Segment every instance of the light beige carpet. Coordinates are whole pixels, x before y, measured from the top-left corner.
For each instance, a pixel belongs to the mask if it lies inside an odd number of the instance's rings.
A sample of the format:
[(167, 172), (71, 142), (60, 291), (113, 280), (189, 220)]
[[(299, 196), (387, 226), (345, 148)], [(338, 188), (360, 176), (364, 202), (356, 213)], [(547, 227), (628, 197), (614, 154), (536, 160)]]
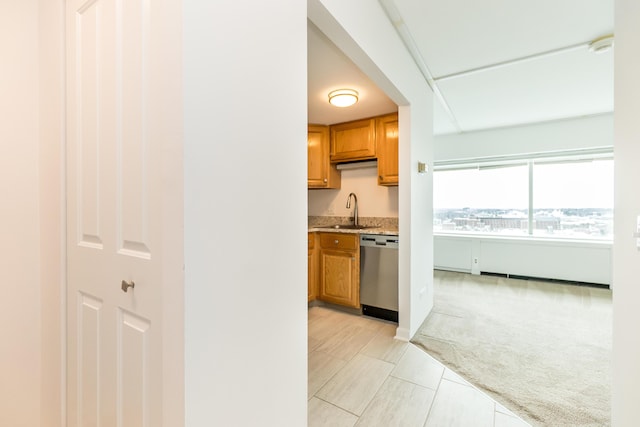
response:
[(411, 341), (534, 426), (610, 426), (611, 338), (611, 291), (607, 289), (487, 276), (473, 276), (468, 274), (436, 271), (434, 282), (434, 309)]

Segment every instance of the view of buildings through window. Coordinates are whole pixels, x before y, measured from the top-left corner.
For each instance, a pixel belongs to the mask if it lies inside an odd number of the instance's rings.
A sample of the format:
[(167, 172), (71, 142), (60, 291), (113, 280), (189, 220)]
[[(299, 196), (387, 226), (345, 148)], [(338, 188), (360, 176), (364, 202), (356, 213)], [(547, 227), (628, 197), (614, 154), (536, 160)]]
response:
[[(609, 158), (546, 160), (526, 160), (511, 164), (475, 165), (472, 169), (464, 165), (434, 171), (434, 231), (446, 233), (489, 234), (498, 235), (611, 240), (613, 235), (613, 159)], [(530, 204), (530, 188), (532, 196)]]

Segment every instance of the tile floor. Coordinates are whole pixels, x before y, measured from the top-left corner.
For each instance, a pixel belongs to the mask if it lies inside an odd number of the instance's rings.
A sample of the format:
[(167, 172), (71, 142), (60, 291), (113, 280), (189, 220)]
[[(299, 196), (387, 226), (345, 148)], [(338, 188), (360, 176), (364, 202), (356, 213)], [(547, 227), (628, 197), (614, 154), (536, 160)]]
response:
[(529, 425), (414, 345), (394, 339), (396, 324), (343, 312), (327, 307), (317, 306), (309, 308), (308, 321), (308, 427), (329, 426), (333, 427), (372, 426), (440, 427), (445, 426), (486, 427), (524, 427)]

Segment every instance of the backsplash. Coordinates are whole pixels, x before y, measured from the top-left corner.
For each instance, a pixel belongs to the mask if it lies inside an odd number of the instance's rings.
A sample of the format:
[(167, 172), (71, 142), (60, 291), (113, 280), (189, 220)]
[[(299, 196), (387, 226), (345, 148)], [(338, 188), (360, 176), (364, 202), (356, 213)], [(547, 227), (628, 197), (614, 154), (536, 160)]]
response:
[(337, 190), (331, 189), (314, 189), (308, 190), (308, 214), (312, 216), (341, 216), (352, 215), (353, 207), (346, 209), (346, 201), (351, 192), (355, 193), (358, 199), (358, 208), (361, 217), (398, 217), (398, 187), (385, 187), (377, 185), (377, 169), (374, 167), (365, 169), (343, 170), (341, 189)]

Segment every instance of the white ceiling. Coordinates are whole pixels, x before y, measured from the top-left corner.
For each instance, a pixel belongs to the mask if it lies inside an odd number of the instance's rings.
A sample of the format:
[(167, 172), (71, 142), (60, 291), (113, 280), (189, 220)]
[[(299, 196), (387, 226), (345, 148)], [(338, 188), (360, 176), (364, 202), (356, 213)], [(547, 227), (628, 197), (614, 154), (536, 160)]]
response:
[[(371, 117), (397, 111), (397, 106), (348, 58), (316, 27), (308, 21), (308, 119), (309, 123), (328, 125), (367, 117)], [(338, 108), (328, 103), (328, 92), (343, 88), (355, 89), (359, 94), (359, 100), (355, 105), (345, 108)]]
[[(588, 45), (591, 40), (614, 32), (613, 0), (487, 0), (480, 2), (473, 0), (380, 0), (395, 22), (411, 35), (405, 41), (419, 57), (417, 63), (426, 64), (425, 74), (433, 78), (429, 82), (437, 93), (434, 114), (434, 133), (439, 134), (470, 131), (613, 112), (613, 50), (598, 54), (589, 51)], [(309, 24), (308, 55), (309, 122), (331, 124), (395, 111), (396, 107), (354, 64), (313, 25)], [(353, 107), (339, 110), (327, 103), (327, 92), (344, 87), (354, 88), (360, 92), (360, 101)]]

